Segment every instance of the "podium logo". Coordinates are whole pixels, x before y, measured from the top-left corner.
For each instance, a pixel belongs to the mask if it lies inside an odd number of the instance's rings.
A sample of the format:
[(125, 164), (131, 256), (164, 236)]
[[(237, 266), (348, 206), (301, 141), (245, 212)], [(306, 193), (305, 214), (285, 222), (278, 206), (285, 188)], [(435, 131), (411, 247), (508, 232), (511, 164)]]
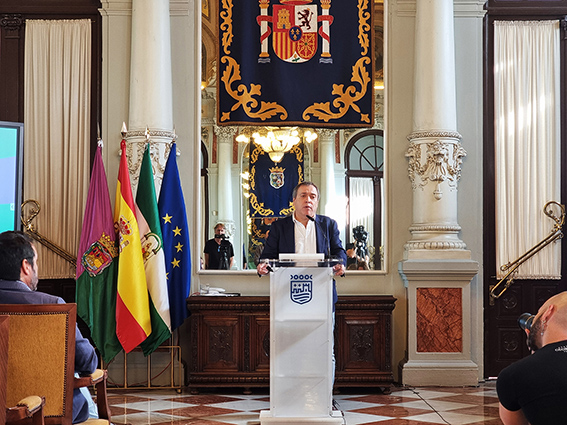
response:
[(312, 300), (312, 296), (313, 280), (312, 275), (292, 275), (290, 281), (290, 297), (292, 301), (298, 304), (304, 304), (309, 302)]

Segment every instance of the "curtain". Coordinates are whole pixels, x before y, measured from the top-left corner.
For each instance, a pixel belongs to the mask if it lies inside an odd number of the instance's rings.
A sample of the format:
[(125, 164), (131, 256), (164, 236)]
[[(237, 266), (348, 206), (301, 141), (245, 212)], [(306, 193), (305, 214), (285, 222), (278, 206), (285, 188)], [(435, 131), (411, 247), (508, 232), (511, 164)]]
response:
[[(24, 91), (24, 199), (34, 199), (41, 204), (41, 212), (33, 221), (35, 229), (41, 234), (74, 255), (77, 253), (89, 181), (89, 142), (91, 91), (91, 20), (26, 20), (26, 27), (24, 72), (25, 76)], [(40, 244), (36, 242), (39, 258), (39, 278), (74, 278), (75, 267)]]
[[(373, 238), (374, 232), (373, 226), (374, 214), (374, 184), (372, 178), (352, 177), (349, 180), (350, 223), (351, 230), (361, 224), (368, 233), (368, 247), (374, 246), (374, 242)], [(346, 238), (351, 242), (354, 240), (352, 233)], [(379, 250), (379, 245), (375, 248)]]
[[(496, 170), (496, 245), (497, 275), (500, 279), (505, 274), (499, 270), (500, 266), (516, 259), (548, 235), (555, 223), (543, 213), (543, 207), (549, 200), (560, 201), (560, 74), (559, 21), (496, 21), (494, 31), (495, 154)], [(561, 245), (557, 243), (545, 248), (522, 265), (515, 277), (522, 279), (560, 279)]]

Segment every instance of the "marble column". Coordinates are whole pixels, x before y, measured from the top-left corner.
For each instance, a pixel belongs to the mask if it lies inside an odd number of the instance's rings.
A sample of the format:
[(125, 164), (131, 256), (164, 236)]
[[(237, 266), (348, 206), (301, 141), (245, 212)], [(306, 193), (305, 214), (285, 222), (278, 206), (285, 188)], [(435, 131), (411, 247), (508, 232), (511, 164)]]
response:
[(413, 131), (408, 137), (410, 143), (407, 152), (409, 177), (413, 187), (413, 222), (409, 230), (412, 236), (405, 246), (404, 261), (400, 262), (399, 271), (408, 290), (408, 344), (407, 357), (402, 363), (400, 372), (404, 385), (476, 385), (478, 381), (478, 366), (471, 360), (471, 296), (470, 283), (478, 270), (478, 263), (471, 260), (471, 254), (459, 236), (460, 227), (457, 221), (457, 184), (461, 174), (462, 159), (467, 155), (461, 144), (461, 137), (457, 130), (456, 105), (453, 0), (418, 0), (416, 4), (415, 55)]
[(321, 182), (319, 186), (320, 194), (320, 198), (318, 210), (321, 214), (334, 217), (333, 210), (336, 206), (335, 189), (335, 152), (334, 147), (337, 130), (329, 129), (318, 129), (317, 131), (319, 142), (319, 159), (321, 170)]
[[(218, 205), (218, 218), (217, 222), (221, 222), (225, 224), (225, 229), (228, 236), (234, 235), (236, 230), (233, 211), (232, 200), (232, 178), (231, 174), (233, 141), (237, 131), (237, 127), (225, 126), (215, 126), (214, 129), (217, 136), (218, 148), (217, 165), (218, 163), (218, 183), (217, 187)], [(217, 223), (211, 223), (213, 226)]]
[(134, 177), (133, 186), (137, 181), (137, 176), (146, 143), (150, 142), (152, 163), (157, 171), (157, 181), (161, 181), (171, 141), (175, 138), (173, 129), (171, 47), (169, 0), (134, 0), (132, 4), (130, 87), (128, 130), (125, 135), (130, 171)]

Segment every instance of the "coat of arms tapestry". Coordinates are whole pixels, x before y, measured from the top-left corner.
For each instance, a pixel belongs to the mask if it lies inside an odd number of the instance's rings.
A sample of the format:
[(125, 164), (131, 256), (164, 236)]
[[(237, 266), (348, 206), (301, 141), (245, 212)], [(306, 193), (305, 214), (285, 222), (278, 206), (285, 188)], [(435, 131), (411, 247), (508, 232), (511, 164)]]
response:
[(372, 0), (278, 0), (219, 0), (219, 47), (217, 87), (218, 125), (258, 125), (326, 127), (369, 127), (373, 125), (374, 109), (373, 80), (373, 47)]
[(250, 236), (247, 257), (248, 267), (255, 269), (272, 222), (289, 215), (293, 212), (292, 193), (296, 185), (304, 180), (304, 144), (300, 143), (285, 154), (280, 162), (274, 163), (267, 153), (257, 143), (249, 142), (249, 202)]

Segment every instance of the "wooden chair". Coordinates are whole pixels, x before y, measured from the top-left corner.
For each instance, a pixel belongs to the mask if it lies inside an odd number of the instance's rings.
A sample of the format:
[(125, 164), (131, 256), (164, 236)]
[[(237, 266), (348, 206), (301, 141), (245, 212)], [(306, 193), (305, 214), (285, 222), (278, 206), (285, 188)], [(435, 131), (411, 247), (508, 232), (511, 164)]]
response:
[(81, 386), (95, 385), (100, 419), (90, 419), (83, 424), (92, 425), (110, 425), (110, 413), (107, 401), (106, 388), (107, 371), (98, 370), (90, 377), (74, 379), (74, 370), (76, 313), (76, 304), (24, 304), (20, 305), (0, 304), (0, 315), (9, 315), (10, 334), (8, 352), (7, 395), (7, 405), (14, 405), (27, 394), (37, 394), (45, 397), (44, 415), (46, 425), (72, 425), (73, 389)]
[(6, 408), (7, 385), (8, 355), (9, 327), (10, 316), (4, 315), (0, 317), (0, 412), (0, 424), (10, 424), (30, 417), (33, 425), (44, 425), (43, 407), (45, 402), (44, 398), (37, 396), (30, 396), (19, 401), (14, 407)]

